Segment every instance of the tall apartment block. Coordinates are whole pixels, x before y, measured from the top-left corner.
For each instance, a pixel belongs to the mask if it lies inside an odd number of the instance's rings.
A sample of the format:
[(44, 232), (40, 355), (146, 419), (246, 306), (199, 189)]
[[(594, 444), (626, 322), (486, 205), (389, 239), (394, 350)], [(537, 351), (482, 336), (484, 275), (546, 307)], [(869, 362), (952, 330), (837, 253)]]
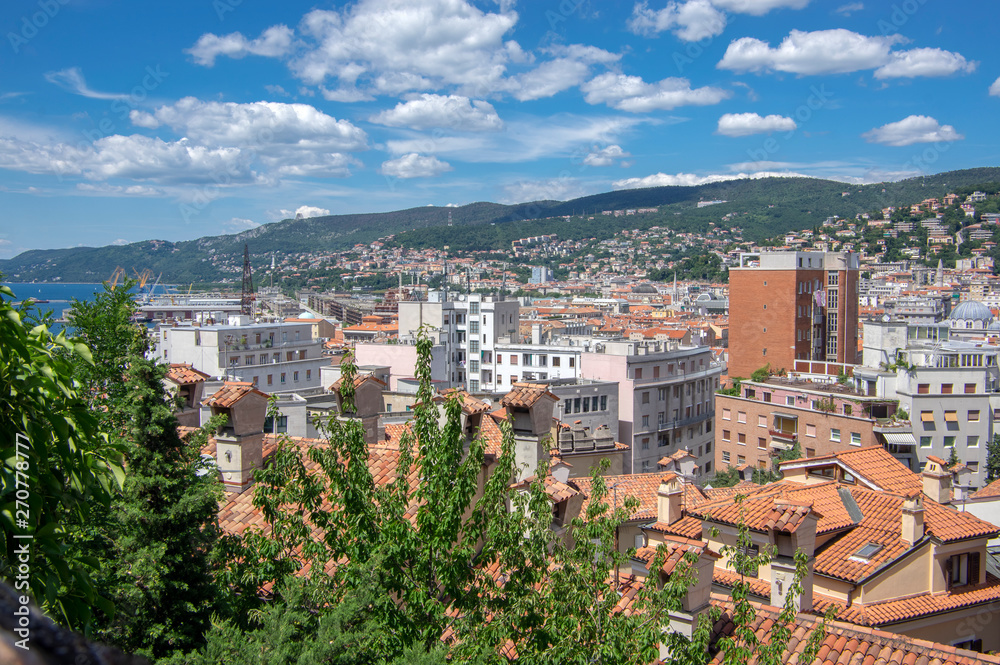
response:
[(795, 370), (795, 361), (820, 361), (828, 363), (855, 364), (858, 360), (858, 295), (859, 263), (857, 254), (796, 251), (749, 254), (741, 254), (739, 266), (729, 269), (730, 285), (729, 376), (748, 377), (757, 369), (769, 364), (772, 369)]

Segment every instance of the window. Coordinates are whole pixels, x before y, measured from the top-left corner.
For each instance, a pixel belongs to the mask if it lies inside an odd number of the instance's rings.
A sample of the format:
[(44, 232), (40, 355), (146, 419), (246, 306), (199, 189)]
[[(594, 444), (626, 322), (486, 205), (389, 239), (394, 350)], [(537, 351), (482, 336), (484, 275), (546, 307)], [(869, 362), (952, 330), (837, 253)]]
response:
[(722, 411), (722, 419), (727, 421), (731, 420), (731, 410), (728, 408), (723, 408)]
[(510, 359), (510, 364), (513, 365), (518, 365), (518, 356), (515, 354), (511, 354)]
[(248, 366), (250, 366), (254, 364), (254, 356), (252, 355), (247, 355), (245, 358), (244, 364)]
[(812, 424), (806, 424), (806, 436), (812, 437), (816, 437), (816, 425)]
[(726, 429), (722, 430), (722, 440), (725, 441), (730, 441), (730, 430), (724, 430)]
[(967, 447), (972, 448), (977, 448), (979, 445), (979, 436), (975, 435), (969, 435), (967, 438)]
[(581, 402), (581, 397), (576, 397), (578, 398), (574, 398), (573, 411), (577, 413), (580, 413), (582, 409)]
[(941, 384), (941, 394), (953, 394), (953, 384), (947, 383), (949, 384)]
[(281, 384), (285, 384), (286, 382), (286, 373), (281, 373), (280, 376), (280, 382)]
[(767, 443), (766, 438), (760, 437), (758, 437), (758, 440), (757, 445), (758, 449), (765, 450), (767, 449)]
[(830, 435), (830, 440), (833, 442), (841, 442), (841, 436), (840, 429), (835, 428), (831, 428)]
[(561, 365), (561, 358), (555, 355), (552, 359), (552, 366), (555, 367), (560, 367)]
[(858, 432), (851, 432), (851, 445), (860, 446), (861, 444), (861, 434)]
[(650, 472), (651, 465), (649, 461), (647, 459), (646, 461), (642, 461), (641, 466), (641, 471), (642, 473), (646, 473)]
[(272, 385), (273, 381), (272, 382), (273, 376), (274, 375), (267, 375), (267, 379), (266, 383), (268, 386)]
[(647, 415), (643, 415), (641, 421), (644, 428), (649, 426), (649, 416)]
[(470, 392), (479, 392), (479, 380), (475, 379), (470, 379), (469, 386)]
[(744, 445), (746, 444), (746, 437), (745, 433), (740, 432), (739, 434), (738, 432), (738, 443)]
[(730, 451), (723, 451), (722, 454), (722, 461), (727, 464), (730, 463), (731, 459), (731, 455)]
[(298, 371), (294, 371), (293, 374), (293, 381), (298, 382), (299, 380), (299, 373)]
[(848, 416), (852, 415), (852, 406), (849, 404), (844, 404), (843, 407), (844, 415)]
[(920, 383), (922, 384), (918, 384), (918, 394), (929, 394), (929, 384), (925, 383)]
[(705, 444), (705, 452), (706, 454), (711, 453), (712, 449), (712, 442), (710, 441)]
[(808, 448), (808, 446), (805, 450), (807, 459), (808, 458), (815, 457), (816, 453), (815, 449), (813, 448)]
[(277, 419), (277, 424), (275, 429), (275, 423), (273, 417), (267, 417), (264, 422), (263, 431), (266, 433), (287, 433), (287, 416), (279, 415)]
[(712, 468), (712, 461), (707, 461), (704, 468), (706, 474), (711, 472)]
[(476, 354), (480, 352), (480, 344), (479, 340), (470, 340), (469, 345), (469, 350), (470, 354)]
[(573, 414), (572, 407), (572, 399), (567, 399), (563, 401), (564, 407), (564, 414)]
[(263, 364), (262, 365), (267, 363), (267, 358), (268, 358), (267, 354), (260, 354), (259, 357), (259, 364)]
[(795, 398), (793, 396), (789, 395), (790, 396), (786, 396), (786, 405), (789, 406), (794, 406), (795, 402)]
[(634, 379), (642, 379), (642, 368), (635, 368), (634, 371)]
[(650, 439), (647, 437), (642, 439), (641, 443), (641, 447), (644, 451), (649, 449), (649, 443)]
[(966, 383), (964, 386), (964, 392), (967, 394), (972, 394), (976, 393), (976, 383)]
[(765, 428), (767, 427), (767, 417), (763, 415), (758, 415), (758, 424), (757, 422), (758, 427)]
[(955, 436), (944, 436), (943, 443), (944, 447), (954, 447), (956, 438)]
[(648, 404), (650, 400), (650, 395), (649, 391), (645, 391), (642, 393), (641, 402), (643, 404)]
[(607, 397), (606, 395), (602, 395), (601, 397), (600, 395), (600, 410), (603, 411), (607, 410)]
[(592, 398), (591, 396), (591, 410), (594, 411), (598, 411), (598, 398), (597, 396), (593, 396)]
[(518, 381), (518, 379), (517, 375), (510, 375), (510, 382), (512, 385)]
[(920, 447), (925, 448), (932, 446), (932, 436), (920, 436)]
[(737, 457), (737, 461), (738, 465), (742, 465), (746, 463), (746, 459), (744, 455), (738, 455)]
[(980, 410), (969, 410), (967, 420), (970, 422), (978, 422), (980, 419)]
[(972, 552), (953, 555), (946, 560), (946, 577), (949, 583), (949, 587), (962, 586), (969, 584), (975, 584), (979, 582), (980, 565), (980, 552)]
[(469, 311), (470, 315), (478, 315), (480, 312), (480, 303), (477, 301), (470, 302), (470, 307)]
[(470, 335), (478, 335), (480, 331), (479, 328), (479, 321), (469, 321), (469, 331)]
[(746, 413), (742, 411), (738, 411), (738, 422), (741, 423), (746, 423)]
[(571, 368), (575, 367), (575, 358), (571, 357), (570, 359), (569, 357), (569, 367)]
[(866, 562), (868, 561), (884, 547), (879, 543), (870, 542), (849, 557), (849, 558), (862, 560)]
[(294, 357), (294, 351), (287, 351), (286, 354), (286, 361), (292, 361)]
[(772, 393), (766, 391), (763, 395), (763, 401), (769, 404), (772, 400)]

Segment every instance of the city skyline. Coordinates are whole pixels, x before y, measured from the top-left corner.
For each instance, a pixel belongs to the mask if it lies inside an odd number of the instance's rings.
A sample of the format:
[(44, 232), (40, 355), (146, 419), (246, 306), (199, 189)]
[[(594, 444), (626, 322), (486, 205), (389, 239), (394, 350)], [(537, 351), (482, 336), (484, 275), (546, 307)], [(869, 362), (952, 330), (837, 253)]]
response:
[(28, 249), (125, 243), (154, 238), (180, 240), (239, 231), (287, 217), (392, 210), (417, 206), (560, 199), (623, 188), (704, 182), (764, 172), (868, 182), (998, 163), (998, 141), (988, 125), (993, 104), (1000, 104), (1000, 69), (985, 37), (998, 9), (973, 3), (822, 3), (806, 0), (723, 0), (598, 4), (571, 0), (535, 5), (503, 1), (428, 0), (417, 5), (386, 0), (318, 5), (221, 0), (140, 8), (106, 0), (44, 0), (3, 9), (0, 63), (7, 75), (0, 89), (0, 197), (8, 214), (0, 231), (0, 259)]

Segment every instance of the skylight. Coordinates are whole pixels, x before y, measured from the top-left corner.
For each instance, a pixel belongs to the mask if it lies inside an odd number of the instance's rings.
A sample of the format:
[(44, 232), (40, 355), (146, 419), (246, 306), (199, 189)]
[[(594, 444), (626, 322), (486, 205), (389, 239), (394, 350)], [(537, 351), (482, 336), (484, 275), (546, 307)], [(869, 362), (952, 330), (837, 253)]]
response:
[(865, 561), (869, 560), (883, 548), (883, 545), (879, 543), (870, 542), (860, 549), (851, 556), (852, 559), (860, 559)]

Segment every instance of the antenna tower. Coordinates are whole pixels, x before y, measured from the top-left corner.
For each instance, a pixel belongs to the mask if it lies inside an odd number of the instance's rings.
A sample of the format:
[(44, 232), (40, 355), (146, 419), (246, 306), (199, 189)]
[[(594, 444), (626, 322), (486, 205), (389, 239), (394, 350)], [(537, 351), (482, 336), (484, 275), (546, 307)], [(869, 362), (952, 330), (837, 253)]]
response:
[(245, 245), (243, 264), (242, 292), (241, 301), (241, 314), (252, 316), (253, 314), (255, 297), (252, 279), (252, 274), (249, 257), (248, 244)]

